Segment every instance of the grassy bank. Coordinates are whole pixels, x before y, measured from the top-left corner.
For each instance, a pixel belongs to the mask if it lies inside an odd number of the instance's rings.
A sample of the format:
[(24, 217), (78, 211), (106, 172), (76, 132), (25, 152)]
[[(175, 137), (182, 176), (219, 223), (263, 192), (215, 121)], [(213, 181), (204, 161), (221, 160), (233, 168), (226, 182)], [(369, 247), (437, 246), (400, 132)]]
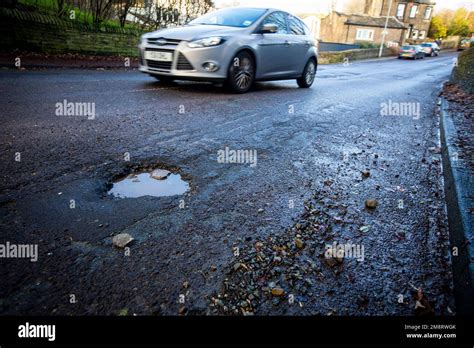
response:
[(473, 94), (474, 92), (474, 47), (473, 47), (461, 52), (458, 58), (457, 63), (453, 70), (451, 78), (451, 82), (455, 83), (461, 87), (465, 92)]

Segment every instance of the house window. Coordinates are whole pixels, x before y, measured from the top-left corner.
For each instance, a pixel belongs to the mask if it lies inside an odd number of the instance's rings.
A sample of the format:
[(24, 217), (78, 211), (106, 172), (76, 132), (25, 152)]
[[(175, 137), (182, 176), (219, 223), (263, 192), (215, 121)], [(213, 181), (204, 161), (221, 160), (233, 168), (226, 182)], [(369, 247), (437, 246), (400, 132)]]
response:
[(420, 39), (425, 39), (426, 35), (426, 31), (420, 31), (418, 37)]
[(418, 5), (413, 5), (410, 10), (410, 12), (409, 17), (411, 18), (415, 18), (416, 16), (417, 11), (418, 7)]
[(427, 7), (425, 11), (424, 18), (424, 19), (428, 20), (426, 19), (430, 19), (432, 10), (432, 7)]
[(413, 30), (412, 33), (412, 39), (418, 39), (418, 35), (419, 31), (417, 30)]
[(396, 14), (397, 18), (401, 18), (403, 19), (406, 6), (406, 4), (399, 4), (397, 8), (397, 12)]
[(356, 36), (356, 40), (369, 41), (373, 41), (374, 34), (374, 30), (364, 29), (357, 29)]
[(413, 25), (409, 25), (406, 31), (405, 32), (405, 39), (409, 39), (411, 36), (411, 34), (413, 30)]

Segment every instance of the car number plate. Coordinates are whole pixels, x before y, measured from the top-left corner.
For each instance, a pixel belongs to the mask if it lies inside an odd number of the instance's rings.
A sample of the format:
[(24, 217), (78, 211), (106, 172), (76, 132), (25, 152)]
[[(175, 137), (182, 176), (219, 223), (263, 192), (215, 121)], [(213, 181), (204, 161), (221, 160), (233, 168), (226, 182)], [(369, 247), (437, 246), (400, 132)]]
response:
[(153, 51), (145, 51), (145, 59), (150, 60), (159, 61), (163, 61), (167, 62), (172, 61), (172, 54), (171, 52)]

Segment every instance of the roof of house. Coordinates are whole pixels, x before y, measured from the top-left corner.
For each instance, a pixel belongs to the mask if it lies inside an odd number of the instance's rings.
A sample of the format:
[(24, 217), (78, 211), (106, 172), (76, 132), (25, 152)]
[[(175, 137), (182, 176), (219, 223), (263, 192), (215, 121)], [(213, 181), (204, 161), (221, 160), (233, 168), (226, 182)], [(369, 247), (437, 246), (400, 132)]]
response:
[[(387, 17), (374, 17), (366, 15), (348, 15), (340, 14), (348, 17), (345, 24), (352, 25), (357, 25), (375, 27), (385, 27)], [(404, 24), (394, 17), (390, 16), (388, 20), (387, 28), (404, 29), (406, 28)]]

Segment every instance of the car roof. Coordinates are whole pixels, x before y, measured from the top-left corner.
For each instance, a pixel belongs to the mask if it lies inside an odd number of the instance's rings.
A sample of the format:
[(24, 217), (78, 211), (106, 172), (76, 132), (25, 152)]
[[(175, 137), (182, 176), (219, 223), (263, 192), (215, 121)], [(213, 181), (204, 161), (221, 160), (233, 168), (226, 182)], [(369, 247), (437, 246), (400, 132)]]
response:
[(233, 7), (236, 9), (263, 9), (267, 11), (268, 12), (275, 12), (273, 11), (283, 12), (288, 14), (292, 14), (287, 11), (281, 9), (269, 7), (256, 7), (244, 6), (241, 6), (237, 7)]
[(255, 7), (247, 6), (239, 6), (235, 7), (225, 7), (220, 9), (254, 9), (271, 10), (279, 10), (277, 9), (266, 7), (261, 7), (253, 6)]

